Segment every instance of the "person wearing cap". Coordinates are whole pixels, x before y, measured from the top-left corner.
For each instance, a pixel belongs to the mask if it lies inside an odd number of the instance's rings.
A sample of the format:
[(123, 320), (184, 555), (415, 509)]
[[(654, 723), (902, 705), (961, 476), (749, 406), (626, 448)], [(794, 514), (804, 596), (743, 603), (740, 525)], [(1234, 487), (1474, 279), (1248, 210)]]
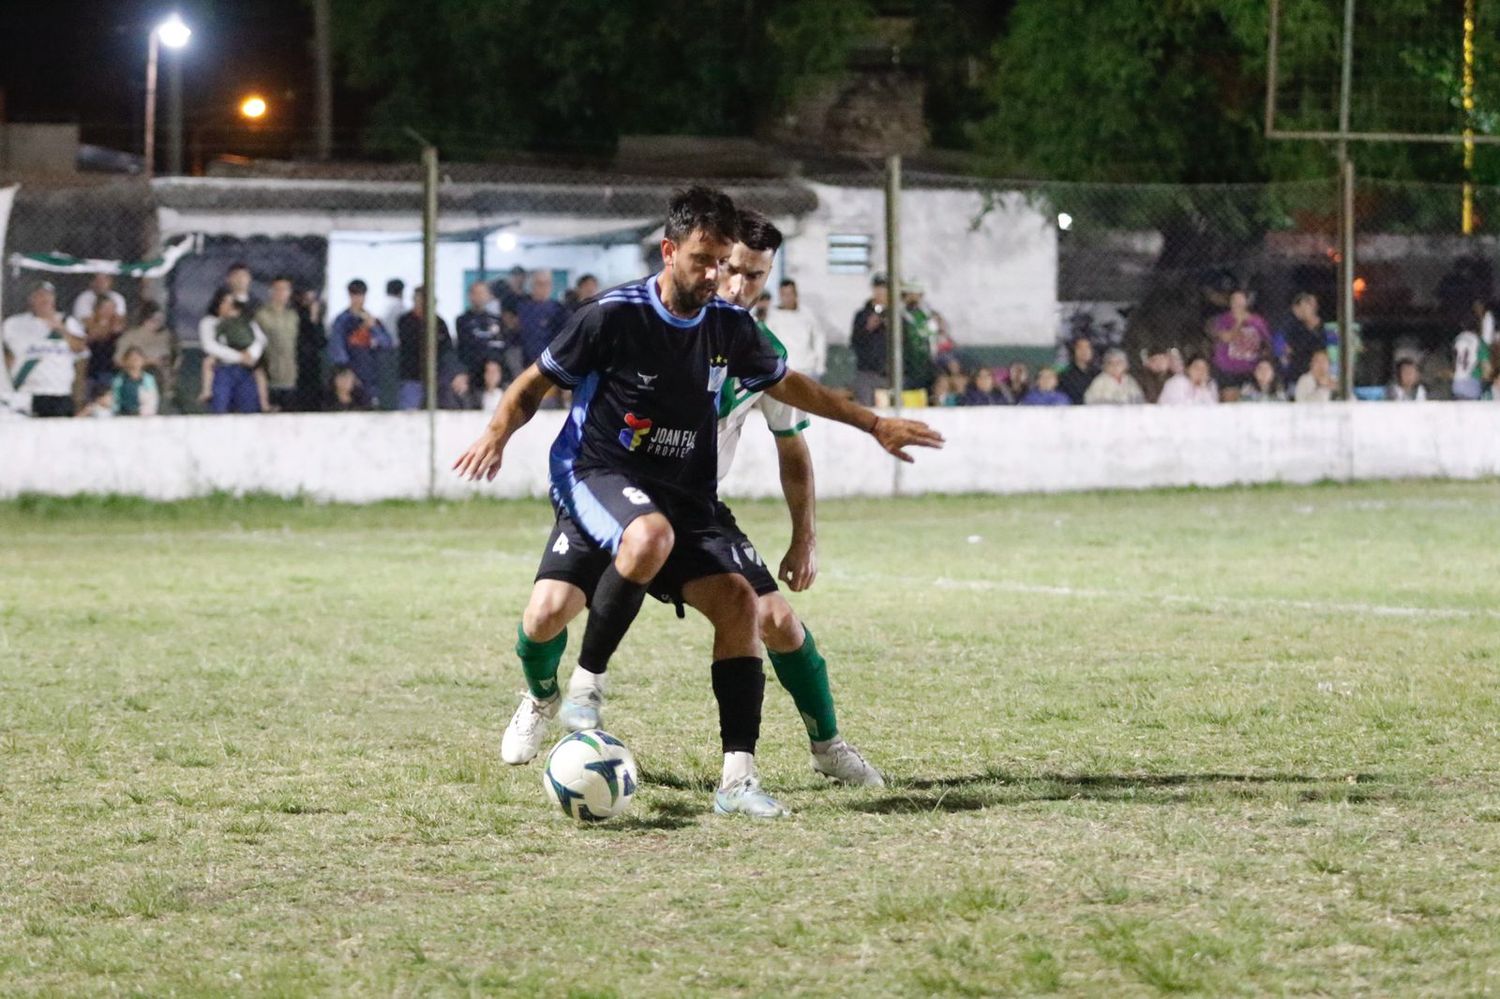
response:
[(850, 344), (855, 360), (855, 373), (853, 387), (855, 399), (863, 405), (873, 406), (875, 390), (888, 386), (888, 337), (885, 316), (889, 303), (889, 292), (885, 275), (877, 273), (871, 279), (871, 297), (854, 316), (851, 327)]
[(75, 394), (82, 364), (89, 352), (83, 329), (77, 320), (57, 311), (55, 287), (49, 282), (43, 280), (34, 285), (28, 297), (28, 311), (9, 317), (0, 326), (0, 342), (14, 392), (30, 396), (30, 412), (35, 417), (72, 417), (75, 411)]
[(394, 339), (380, 319), (370, 313), (364, 306), (368, 288), (364, 280), (356, 279), (348, 283), (349, 307), (335, 318), (329, 336), (329, 353), (332, 364), (348, 366), (369, 393), (373, 404), (379, 405), (378, 389), (379, 381), (375, 351), (393, 347)]

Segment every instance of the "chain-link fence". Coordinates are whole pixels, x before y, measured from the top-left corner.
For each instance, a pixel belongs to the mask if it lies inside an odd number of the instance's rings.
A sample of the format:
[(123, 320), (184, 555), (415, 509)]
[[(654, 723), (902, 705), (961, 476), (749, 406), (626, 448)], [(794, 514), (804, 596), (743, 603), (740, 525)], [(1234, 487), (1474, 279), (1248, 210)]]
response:
[[(423, 271), (423, 190), (417, 166), (248, 169), (241, 175), (97, 182), (69, 186), (22, 184), (9, 201), (1, 301), (7, 317), (28, 312), (36, 282), (52, 282), (60, 311), (74, 313), (89, 350), (73, 394), (80, 409), (118, 373), (123, 345), (145, 346), (168, 414), (211, 410), (216, 385), (240, 401), (289, 410), (420, 405), (423, 338), (410, 314)], [(1251, 350), (1273, 360), (1279, 378), (1297, 379), (1291, 343), (1315, 328), (1335, 350), (1341, 196), (1337, 180), (1230, 186), (1110, 185), (999, 181), (907, 170), (901, 190), (901, 272), (913, 334), (905, 338), (907, 403), (953, 401), (974, 387), (979, 368), (995, 402), (1023, 396), (1042, 366), (1064, 367), (1070, 341), (1088, 339), (1097, 355), (1119, 346), (1143, 382), (1158, 376), (1146, 359), (1168, 352), (1208, 355), (1223, 390), (1246, 376), (1243, 367), (1225, 366), (1224, 334), (1243, 311), (1265, 335)], [(440, 406), (478, 406), (534, 355), (580, 297), (647, 273), (660, 264), (660, 231), (667, 199), (689, 178), (445, 164), (440, 189), (434, 292), (447, 337), (439, 337)], [(1479, 327), (1496, 291), (1494, 265), (1500, 240), (1500, 189), (1475, 192), (1476, 234), (1460, 236), (1461, 187), (1361, 180), (1356, 193), (1356, 321), (1363, 344), (1354, 379), (1360, 386), (1385, 386), (1399, 357), (1418, 359), (1429, 393), (1444, 396), (1453, 376), (1453, 344), (1460, 331)], [(834, 385), (865, 391), (879, 386), (889, 353), (870, 346), (882, 303), (877, 278), (886, 272), (884, 173), (874, 164), (863, 171), (716, 183), (777, 221), (787, 235), (764, 307), (772, 322), (803, 330), (812, 353), (803, 362)], [(217, 292), (226, 285), (265, 338), (252, 363), (235, 361), (236, 347), (203, 343), (234, 310)], [(103, 284), (95, 270), (106, 271), (125, 304), (124, 316), (95, 315)], [(356, 280), (368, 288), (362, 301), (350, 302)], [(23, 359), (8, 343), (12, 376)]]

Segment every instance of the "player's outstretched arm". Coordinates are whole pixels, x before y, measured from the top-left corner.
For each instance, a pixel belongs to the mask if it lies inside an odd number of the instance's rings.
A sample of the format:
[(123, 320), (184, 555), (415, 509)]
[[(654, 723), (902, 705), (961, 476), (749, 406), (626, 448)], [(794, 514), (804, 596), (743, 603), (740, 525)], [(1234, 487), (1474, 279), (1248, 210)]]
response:
[(788, 549), (779, 566), (778, 576), (794, 593), (806, 590), (814, 583), (817, 574), (814, 470), (810, 450), (804, 437), (800, 433), (790, 436), (776, 436), (780, 478), (782, 489), (792, 521), (792, 536)]
[(870, 409), (849, 400), (796, 371), (788, 371), (784, 379), (765, 391), (766, 395), (809, 413), (850, 425), (871, 434), (885, 451), (908, 463), (915, 460), (903, 450), (909, 446), (941, 448), (945, 442), (941, 434), (921, 421), (880, 416)]
[(462, 479), (475, 480), (481, 479), (493, 480), (501, 467), (503, 451), (511, 436), (532, 418), (546, 395), (553, 387), (553, 382), (533, 363), (505, 391), (485, 430), (455, 462), (453, 467)]

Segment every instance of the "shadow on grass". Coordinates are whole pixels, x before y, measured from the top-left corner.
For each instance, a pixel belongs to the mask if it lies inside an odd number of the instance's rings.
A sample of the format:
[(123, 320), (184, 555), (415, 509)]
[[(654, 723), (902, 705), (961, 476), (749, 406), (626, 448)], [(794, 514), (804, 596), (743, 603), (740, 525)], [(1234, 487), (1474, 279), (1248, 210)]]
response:
[(1307, 802), (1337, 802), (1356, 803), (1393, 800), (1406, 797), (1406, 791), (1390, 785), (1379, 774), (1359, 774), (1324, 777), (1292, 773), (1256, 773), (1068, 774), (1061, 773), (1009, 774), (996, 768), (978, 774), (894, 780), (886, 795), (846, 805), (850, 810), (878, 814), (972, 811), (1031, 802), (1080, 800), (1147, 805), (1269, 798)]
[(694, 825), (703, 817), (705, 810), (701, 803), (675, 800), (655, 801), (648, 815), (630, 814), (602, 825), (603, 829), (616, 832), (664, 831), (676, 830)]
[(643, 768), (639, 777), (643, 785), (651, 785), (679, 791), (712, 793), (717, 788), (717, 780), (713, 775), (705, 773), (687, 774), (669, 770), (659, 770), (652, 768)]

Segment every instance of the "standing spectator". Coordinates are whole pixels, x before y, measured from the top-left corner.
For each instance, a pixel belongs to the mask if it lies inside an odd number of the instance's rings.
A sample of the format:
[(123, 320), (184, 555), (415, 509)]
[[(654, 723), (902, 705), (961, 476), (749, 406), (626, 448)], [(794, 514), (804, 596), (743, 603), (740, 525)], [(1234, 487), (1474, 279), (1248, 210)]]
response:
[(511, 267), (503, 281), (497, 281), (491, 285), (491, 289), (499, 304), (500, 309), (507, 307), (516, 308), (522, 300), (526, 298), (526, 285), (528, 273), (525, 267), (518, 265)]
[(241, 305), (230, 288), (220, 288), (211, 302), (209, 313), (200, 320), (199, 330), (200, 344), (213, 366), (208, 400), (214, 413), (261, 413), (261, 400), (254, 372), (265, 350), (266, 335), (255, 322), (245, 316)]
[(1072, 399), (1059, 389), (1059, 380), (1057, 372), (1049, 367), (1042, 367), (1037, 374), (1035, 385), (1021, 398), (1018, 404), (1024, 406), (1070, 406), (1074, 404)]
[(1294, 401), (1298, 403), (1311, 402), (1330, 402), (1334, 397), (1336, 387), (1331, 371), (1331, 366), (1326, 348), (1314, 352), (1310, 360), (1309, 370), (1299, 378), (1295, 386)]
[(393, 347), (392, 336), (380, 320), (364, 308), (368, 289), (364, 280), (354, 279), (347, 287), (349, 307), (335, 318), (329, 337), (330, 360), (336, 365), (346, 365), (351, 368), (361, 385), (365, 386), (372, 405), (378, 405), (380, 400), (374, 388), (378, 383), (378, 370), (375, 352)]
[(1240, 402), (1287, 402), (1287, 395), (1278, 375), (1276, 366), (1270, 359), (1262, 359), (1255, 368), (1252, 380), (1243, 386), (1240, 393)]
[(28, 299), (28, 311), (8, 317), (0, 327), (0, 339), (14, 393), (30, 395), (30, 411), (33, 416), (48, 418), (74, 416), (75, 394), (79, 390), (80, 366), (89, 353), (84, 331), (76, 319), (57, 311), (54, 285), (41, 280), (34, 285)]
[[(398, 408), (402, 410), (414, 410), (422, 408), (425, 400), (426, 366), (428, 357), (425, 312), (426, 304), (425, 287), (419, 286), (413, 290), (411, 310), (400, 318), (398, 333), (399, 367)], [(437, 317), (436, 350), (436, 378), (439, 385), (450, 381), (459, 367), (454, 356), (451, 334), (446, 323), (441, 317)]]
[[(493, 359), (503, 364), (507, 342), (503, 332), (501, 318), (492, 309), (493, 297), (487, 282), (475, 281), (468, 288), (468, 308), (456, 318), (457, 348), (458, 357), (465, 370), (476, 374), (481, 373), (486, 362)], [(512, 379), (520, 372), (511, 371), (508, 378)]]
[(1208, 362), (1204, 357), (1196, 355), (1188, 360), (1184, 372), (1173, 376), (1164, 384), (1158, 400), (1159, 405), (1210, 405), (1219, 403), (1219, 389), (1212, 379)]
[(253, 276), (248, 264), (242, 261), (235, 261), (227, 270), (225, 276), (225, 286), (229, 288), (235, 301), (239, 304), (242, 315), (246, 317), (253, 317), (259, 308), (260, 302), (253, 292)]
[(1136, 405), (1144, 403), (1144, 394), (1139, 384), (1128, 371), (1128, 359), (1123, 350), (1112, 348), (1106, 352), (1102, 371), (1093, 381), (1084, 396), (1084, 403), (1088, 405)]
[(86, 377), (92, 389), (110, 384), (114, 373), (114, 360), (117, 343), (125, 330), (125, 317), (118, 311), (115, 298), (107, 295), (96, 297), (93, 312), (84, 322), (85, 337), (90, 351)]
[(271, 283), (267, 302), (254, 314), (254, 321), (264, 332), (267, 339), (265, 359), (269, 401), (275, 411), (292, 411), (297, 409), (298, 364), (298, 343), (301, 327), (301, 317), (291, 302), (293, 288), (291, 277), (277, 276)]
[(1394, 380), (1387, 385), (1385, 396), (1388, 401), (1426, 401), (1427, 397), (1426, 391), (1420, 380), (1420, 372), (1417, 362), (1407, 356), (1397, 362)]
[(772, 297), (768, 290), (763, 290), (757, 299), (752, 311), (754, 317), (758, 323), (765, 324), (767, 321), (770, 313)]
[[(405, 285), (403, 280), (394, 278), (387, 281), (385, 288), (386, 297), (379, 316), (383, 324), (388, 331), (397, 331), (400, 319), (407, 311), (404, 299)], [(397, 335), (399, 343), (399, 333)]]
[(1009, 396), (1009, 404), (1018, 404), (1031, 388), (1032, 376), (1030, 369), (1024, 362), (1011, 362), (1007, 374), (1008, 386), (1002, 386)]
[(1061, 371), (1058, 381), (1060, 388), (1070, 399), (1074, 405), (1084, 404), (1086, 394), (1099, 375), (1099, 368), (1095, 366), (1093, 343), (1086, 337), (1079, 337), (1070, 342), (1070, 364)]
[(1326, 332), (1319, 311), (1319, 303), (1316, 296), (1307, 292), (1300, 292), (1292, 299), (1290, 314), (1277, 332), (1276, 355), (1280, 363), (1282, 380), (1292, 384), (1308, 371), (1313, 353), (1326, 347)]
[(1010, 405), (1014, 400), (996, 385), (993, 372), (990, 368), (981, 366), (975, 371), (971, 384), (959, 395), (958, 406), (985, 406)]
[(141, 348), (131, 346), (124, 351), (119, 372), (114, 375), (110, 386), (113, 414), (119, 416), (153, 416), (158, 414), (160, 405), (160, 393), (156, 380), (150, 372), (146, 370), (145, 355)]
[(514, 307), (504, 306), (499, 309), (501, 337), (505, 346), (502, 353), (505, 368), (512, 380), (526, 368), (521, 340), (521, 325), (519, 316)]
[(599, 292), (599, 279), (591, 273), (585, 273), (579, 277), (572, 290), (574, 302), (571, 307), (574, 309), (597, 296)]
[(352, 368), (347, 365), (341, 364), (334, 366), (330, 379), (330, 386), (326, 408), (330, 411), (338, 412), (351, 411), (365, 411), (371, 408), (370, 398), (359, 382)]
[[(903, 389), (924, 388), (930, 384), (935, 374), (935, 347), (940, 338), (946, 338), (946, 325), (941, 315), (923, 301), (924, 287), (920, 281), (913, 279), (903, 290)], [(951, 349), (944, 353), (952, 354)], [(966, 386), (958, 392), (967, 390)]]
[(126, 301), (122, 294), (113, 290), (114, 275), (107, 273), (99, 272), (92, 275), (88, 288), (76, 296), (72, 304), (71, 315), (81, 323), (85, 323), (94, 313), (99, 298), (108, 298), (114, 302), (116, 314), (124, 318), (128, 313)]
[(854, 316), (851, 329), (850, 343), (855, 359), (855, 374), (853, 388), (856, 400), (863, 405), (870, 406), (874, 404), (875, 391), (889, 385), (888, 364), (889, 349), (885, 313), (889, 305), (889, 292), (884, 274), (874, 274), (871, 283), (871, 297)]
[(324, 400), (324, 382), (323, 369), (327, 348), (327, 332), (323, 322), (324, 304), (316, 289), (305, 289), (296, 296), (299, 324), (297, 346), (297, 408), (302, 411), (316, 411), (322, 408)]
[(160, 304), (148, 299), (140, 304), (135, 326), (127, 330), (116, 343), (114, 360), (116, 368), (123, 368), (124, 353), (133, 348), (142, 351), (144, 369), (152, 375), (162, 398), (171, 400), (179, 357), (175, 335), (166, 326), (166, 316)]
[(786, 349), (788, 366), (820, 381), (826, 373), (827, 336), (814, 316), (801, 309), (797, 286), (794, 280), (786, 279), (780, 283), (777, 306), (768, 323)]
[(494, 358), (485, 361), (482, 369), (480, 389), (478, 397), (478, 408), (488, 413), (494, 413), (504, 393), (504, 375), (502, 363)]
[[(1457, 400), (1475, 400), (1481, 397), (1491, 365), (1493, 341), (1493, 322), (1489, 324), (1489, 339), (1484, 336), (1486, 314), (1475, 315), (1475, 328), (1467, 328), (1459, 333), (1454, 342), (1454, 370), (1452, 382), (1452, 397)], [(1476, 312), (1484, 308), (1483, 303), (1478, 302)]]
[(1233, 291), (1229, 298), (1229, 309), (1215, 317), (1210, 326), (1210, 334), (1214, 343), (1213, 364), (1214, 373), (1227, 383), (1236, 384), (1248, 379), (1252, 374), (1256, 363), (1271, 350), (1271, 337), (1269, 329), (1263, 317), (1249, 310), (1249, 295), (1244, 289)]
[(1491, 383), (1485, 391), (1482, 397), (1485, 401), (1500, 401), (1500, 365), (1496, 365), (1491, 378)]
[(467, 372), (455, 366), (450, 366), (446, 378), (440, 373), (438, 383), (438, 408), (445, 410), (473, 410), (479, 407), (478, 395), (472, 391), (470, 378)]
[(521, 324), (521, 344), (523, 356), (523, 369), (533, 364), (568, 320), (568, 311), (561, 303), (551, 299), (553, 284), (551, 272), (543, 268), (531, 272), (529, 284), (529, 297), (519, 300), (515, 309)]

